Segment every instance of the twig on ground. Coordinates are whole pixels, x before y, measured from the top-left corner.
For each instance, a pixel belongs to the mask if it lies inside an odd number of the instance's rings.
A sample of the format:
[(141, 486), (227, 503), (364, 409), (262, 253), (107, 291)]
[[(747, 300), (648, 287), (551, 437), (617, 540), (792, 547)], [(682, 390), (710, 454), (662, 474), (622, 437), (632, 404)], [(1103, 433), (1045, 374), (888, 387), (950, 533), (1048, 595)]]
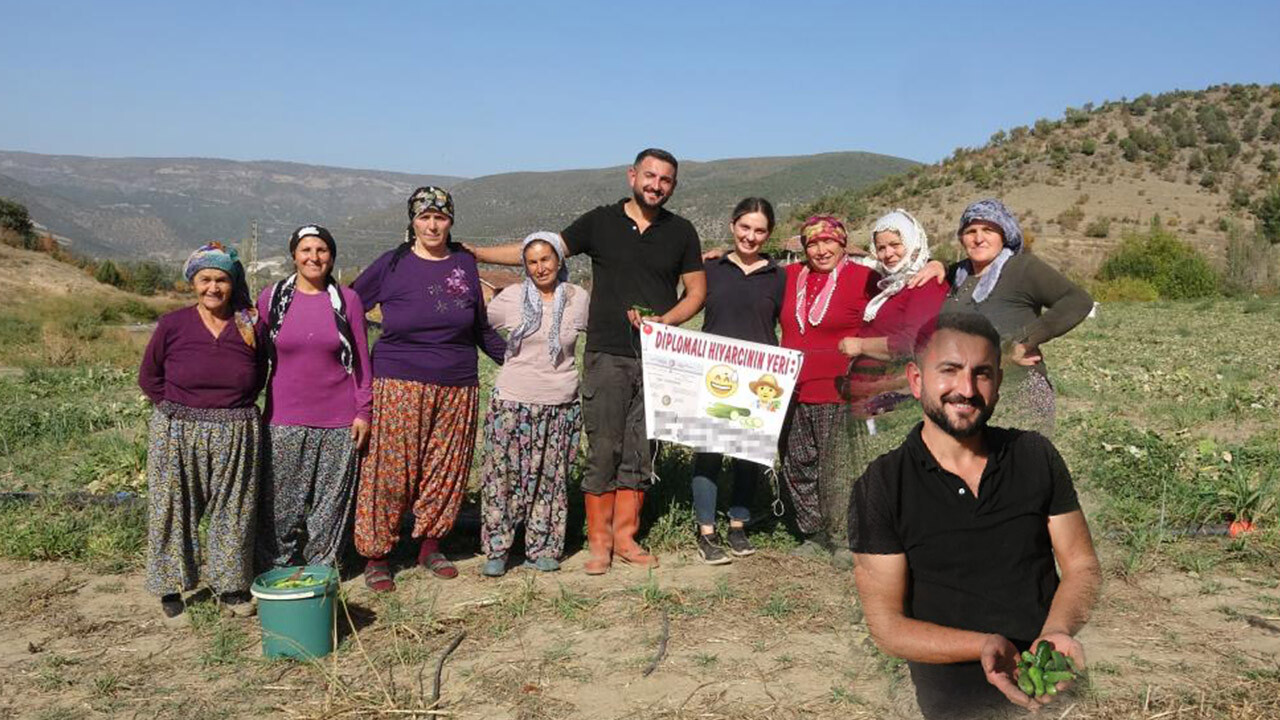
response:
[(445, 649), (438, 660), (436, 666), (431, 699), (430, 706), (434, 707), (439, 702), (442, 679), (442, 673), (445, 662), (448, 657), (460, 644), (467, 634), (464, 629), (456, 636)]
[(649, 676), (656, 668), (665, 655), (670, 633), (669, 610), (664, 607), (663, 616), (662, 632), (655, 657), (642, 673), (643, 678)]
[(1280, 627), (1259, 616), (1248, 614), (1242, 616), (1249, 625), (1263, 630), (1273, 634), (1280, 634)]

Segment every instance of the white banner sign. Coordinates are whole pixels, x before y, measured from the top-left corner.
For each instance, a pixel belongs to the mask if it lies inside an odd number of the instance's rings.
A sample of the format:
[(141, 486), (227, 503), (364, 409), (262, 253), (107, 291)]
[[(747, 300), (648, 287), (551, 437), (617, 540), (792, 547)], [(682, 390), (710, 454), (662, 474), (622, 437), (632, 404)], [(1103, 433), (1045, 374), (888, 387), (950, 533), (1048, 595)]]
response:
[(684, 444), (700, 451), (720, 453), (772, 467), (777, 452), (778, 440), (802, 361), (801, 352), (653, 323), (645, 323), (640, 334), (647, 432), (648, 438)]

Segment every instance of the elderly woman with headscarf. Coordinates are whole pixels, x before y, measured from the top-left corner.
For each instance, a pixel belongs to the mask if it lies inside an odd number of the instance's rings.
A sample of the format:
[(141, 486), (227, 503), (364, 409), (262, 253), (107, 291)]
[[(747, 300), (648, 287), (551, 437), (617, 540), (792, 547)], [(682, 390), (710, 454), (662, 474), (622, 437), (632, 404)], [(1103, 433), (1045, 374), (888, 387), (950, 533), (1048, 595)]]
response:
[(409, 221), (403, 244), (379, 257), (352, 283), (366, 311), (381, 305), (382, 333), (372, 352), (373, 379), (373, 415), (368, 451), (362, 463), (356, 508), (355, 541), (358, 552), (367, 559), (365, 583), (379, 593), (396, 589), (387, 558), (399, 540), (401, 515), (411, 507), (415, 519), (412, 536), (420, 540), (418, 563), (440, 578), (456, 578), (457, 569), (440, 550), (439, 542), (452, 528), (465, 492), (474, 450), (478, 404), (477, 347), (501, 365), (507, 345), (487, 320), (475, 258), (452, 241), (450, 233), (454, 220), (454, 204), (448, 192), (435, 186), (416, 189), (407, 201)]
[(937, 316), (946, 295), (947, 285), (931, 283), (913, 288), (908, 287), (908, 280), (926, 266), (930, 259), (927, 234), (917, 219), (905, 210), (897, 209), (878, 219), (871, 230), (870, 252), (875, 261), (873, 268), (879, 275), (876, 286), (879, 291), (868, 303), (863, 314), (864, 324), (859, 334), (841, 339), (839, 349), (851, 361), (849, 377), (849, 395), (854, 401), (875, 403), (887, 393), (902, 387), (905, 380), (895, 363), (912, 355), (918, 332)]
[[(247, 590), (252, 580), (253, 534), (258, 499), (260, 440), (260, 419), (254, 403), (263, 383), (262, 345), (242, 266), (234, 249), (214, 241), (198, 248), (186, 262), (183, 274), (195, 292), (196, 304), (161, 316), (143, 356), (139, 372), (139, 386), (155, 407), (149, 424), (148, 471), (148, 544), (145, 589), (160, 597), (164, 617), (177, 618), (184, 610), (182, 592), (196, 589), (203, 577), (230, 614), (247, 615), (253, 613)], [(199, 526), (206, 519), (205, 558), (201, 557)]]
[[(1084, 320), (1094, 305), (1088, 293), (1031, 253), (1024, 252), (1023, 232), (1011, 211), (997, 199), (985, 199), (969, 205), (962, 215), (957, 233), (968, 258), (952, 265), (945, 273), (951, 289), (941, 312), (978, 312), (992, 322), (1008, 347), (1004, 357), (1020, 371), (1006, 374), (1000, 406), (1004, 420), (997, 418), (996, 423), (1052, 434), (1055, 418), (1055, 396), (1047, 376), (1041, 345), (1064, 334)], [(934, 261), (910, 283), (916, 285), (943, 275), (942, 264)]]
[(258, 300), (258, 312), (266, 324), (267, 354), (270, 368), (264, 417), (268, 451), (263, 479), (259, 548), (261, 565), (281, 567), (295, 564), (332, 565), (338, 559), (352, 515), (360, 451), (367, 441), (371, 416), (371, 371), (361, 299), (353, 289), (339, 287), (331, 275), (338, 249), (330, 231), (320, 225), (305, 225), (294, 230), (288, 242), (296, 273), (264, 289)]
[(541, 571), (557, 571), (565, 540), (568, 477), (576, 461), (582, 422), (575, 354), (578, 336), (587, 328), (589, 292), (570, 283), (562, 239), (552, 232), (536, 232), (523, 239), (522, 248), (526, 276), (522, 284), (510, 286), (493, 298), (487, 309), (490, 325), (509, 332), (505, 362), (498, 373), (490, 399), (485, 426), (485, 450), (481, 484), (481, 545), (487, 557), (482, 573), (495, 578), (504, 574), (518, 524), (524, 524), (526, 565)]
[(838, 540), (845, 534), (844, 520), (853, 474), (860, 452), (862, 421), (854, 416), (855, 409), (839, 391), (846, 379), (848, 360), (838, 348), (843, 339), (860, 334), (869, 300), (877, 294), (876, 275), (868, 268), (847, 258), (847, 233), (841, 221), (831, 216), (813, 216), (803, 224), (800, 234), (806, 257), (805, 263), (788, 266), (780, 320), (783, 347), (803, 351), (804, 359), (796, 385), (795, 398), (781, 444), (783, 477), (804, 542), (796, 552), (801, 555), (831, 558), (840, 565), (852, 567), (852, 556)]

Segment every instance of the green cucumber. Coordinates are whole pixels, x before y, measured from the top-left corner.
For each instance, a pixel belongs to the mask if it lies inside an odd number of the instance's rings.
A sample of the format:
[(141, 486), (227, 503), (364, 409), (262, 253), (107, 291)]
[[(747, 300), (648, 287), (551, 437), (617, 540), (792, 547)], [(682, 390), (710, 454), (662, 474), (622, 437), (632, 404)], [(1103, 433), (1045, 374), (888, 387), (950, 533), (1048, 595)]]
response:
[(1045, 685), (1042, 673), (1038, 667), (1032, 666), (1027, 673), (1031, 680), (1034, 686), (1035, 696), (1038, 697), (1045, 694)]
[(1020, 674), (1017, 682), (1020, 689), (1029, 696), (1034, 696), (1035, 688), (1033, 683), (1028, 675), (1025, 673)]

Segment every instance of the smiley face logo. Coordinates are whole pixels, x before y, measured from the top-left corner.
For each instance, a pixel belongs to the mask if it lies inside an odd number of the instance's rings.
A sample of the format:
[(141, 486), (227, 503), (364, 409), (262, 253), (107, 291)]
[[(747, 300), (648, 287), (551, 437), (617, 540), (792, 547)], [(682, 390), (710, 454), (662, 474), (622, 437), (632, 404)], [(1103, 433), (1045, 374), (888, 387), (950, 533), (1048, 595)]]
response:
[(735, 393), (738, 387), (738, 379), (737, 372), (732, 368), (726, 365), (716, 365), (709, 369), (706, 375), (706, 387), (711, 394), (718, 398), (727, 398)]

